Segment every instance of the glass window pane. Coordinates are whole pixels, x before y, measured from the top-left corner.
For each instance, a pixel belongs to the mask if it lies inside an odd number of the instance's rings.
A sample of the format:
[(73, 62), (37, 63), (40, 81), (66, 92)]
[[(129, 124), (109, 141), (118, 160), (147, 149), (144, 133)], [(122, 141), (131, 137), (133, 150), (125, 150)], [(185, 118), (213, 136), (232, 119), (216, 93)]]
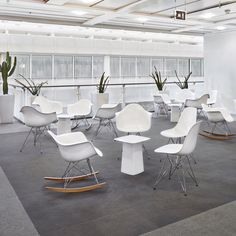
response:
[(202, 75), (201, 64), (201, 59), (191, 59), (191, 66), (192, 76), (200, 76)]
[(100, 78), (101, 76), (104, 71), (104, 57), (102, 56), (94, 56), (93, 59), (93, 77), (96, 78)]
[(152, 61), (152, 72), (154, 72), (154, 66), (155, 66), (157, 70), (161, 72), (162, 75), (164, 75), (163, 59), (164, 58), (153, 58)]
[(43, 56), (37, 55), (33, 55), (32, 58), (32, 78), (39, 79), (43, 79), (48, 78), (46, 79), (52, 78), (52, 56), (46, 55), (41, 55)]
[(137, 76), (139, 76), (144, 77), (142, 76), (148, 77), (150, 74), (150, 60), (149, 58), (141, 57), (139, 58), (137, 58)]
[(116, 78), (120, 78), (120, 57), (110, 57), (110, 73), (111, 77)]
[(169, 58), (165, 60), (165, 68), (166, 76), (175, 76), (175, 70), (177, 70), (177, 60), (175, 59)]
[(24, 77), (29, 78), (30, 76), (30, 57), (29, 55), (11, 55), (12, 59), (12, 64), (14, 61), (14, 57), (16, 56), (17, 58), (17, 63), (15, 71), (12, 77), (15, 78), (20, 78), (19, 74), (23, 75)]
[(124, 77), (135, 77), (136, 75), (136, 58), (134, 57), (125, 57), (121, 58), (121, 76)]
[(71, 56), (55, 56), (54, 59), (54, 76), (56, 79), (59, 78), (73, 78), (73, 57)]
[(92, 78), (92, 57), (90, 56), (77, 56), (79, 57), (75, 57), (75, 78)]
[(189, 59), (178, 59), (178, 75), (181, 76), (187, 76), (189, 73)]

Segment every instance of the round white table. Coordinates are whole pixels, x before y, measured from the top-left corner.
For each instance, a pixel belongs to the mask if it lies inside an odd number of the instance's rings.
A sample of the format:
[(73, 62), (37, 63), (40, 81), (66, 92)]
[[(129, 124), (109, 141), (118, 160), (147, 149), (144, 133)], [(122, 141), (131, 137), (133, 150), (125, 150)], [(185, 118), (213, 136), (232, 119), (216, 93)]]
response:
[(141, 173), (144, 172), (143, 153), (143, 142), (150, 140), (150, 138), (136, 135), (126, 135), (128, 136), (124, 136), (116, 138), (113, 140), (123, 143), (122, 158), (121, 168), (121, 172), (130, 175), (136, 175)]

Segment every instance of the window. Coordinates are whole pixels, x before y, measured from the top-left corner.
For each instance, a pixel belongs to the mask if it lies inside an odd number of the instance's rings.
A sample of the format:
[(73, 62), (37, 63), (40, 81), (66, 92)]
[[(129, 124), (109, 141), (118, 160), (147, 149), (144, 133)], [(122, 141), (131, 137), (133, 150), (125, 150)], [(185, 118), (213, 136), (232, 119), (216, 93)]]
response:
[(163, 59), (164, 58), (155, 58), (153, 59), (152, 60), (152, 72), (154, 72), (154, 65), (156, 67), (157, 71), (160, 71), (163, 76), (164, 74), (164, 68), (163, 64), (164, 66)]
[(59, 78), (73, 78), (73, 57), (71, 56), (55, 56), (54, 59), (54, 76), (56, 79)]
[(134, 57), (124, 57), (122, 58), (121, 59), (121, 76), (124, 77), (132, 77), (132, 78), (136, 76), (136, 58)]
[(93, 77), (96, 78), (100, 78), (101, 76), (104, 71), (104, 57), (102, 56), (94, 56), (93, 59)]
[(187, 76), (189, 73), (189, 59), (178, 59), (178, 75), (181, 76)]
[(177, 70), (177, 60), (172, 58), (168, 58), (166, 59), (165, 60), (165, 72), (166, 76), (175, 76), (175, 70)]
[(52, 56), (46, 55), (33, 55), (32, 58), (32, 78), (39, 79), (52, 78)]
[(195, 77), (200, 76), (204, 75), (203, 74), (202, 61), (201, 59), (191, 59), (191, 66), (192, 76), (197, 76)]
[(13, 78), (20, 78), (19, 74), (23, 75), (24, 77), (29, 78), (30, 76), (30, 57), (29, 55), (15, 55), (11, 55), (12, 59), (12, 64), (13, 66), (14, 58), (16, 56), (17, 58), (17, 63), (15, 71), (13, 75)]
[(120, 57), (110, 57), (110, 73), (111, 77), (116, 78), (120, 78)]
[(92, 78), (92, 57), (90, 56), (77, 56), (79, 57), (75, 57), (75, 78)]
[(141, 57), (137, 58), (137, 76), (146, 77), (148, 77), (150, 74), (150, 59), (146, 57)]

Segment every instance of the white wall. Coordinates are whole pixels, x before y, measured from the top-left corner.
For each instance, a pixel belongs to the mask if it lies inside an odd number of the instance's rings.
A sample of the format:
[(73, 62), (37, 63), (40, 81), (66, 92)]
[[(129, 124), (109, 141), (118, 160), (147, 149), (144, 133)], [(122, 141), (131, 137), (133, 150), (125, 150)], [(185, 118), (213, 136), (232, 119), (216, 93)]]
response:
[(216, 89), (218, 90), (220, 94), (219, 98), (221, 98), (219, 104), (228, 107), (231, 111), (235, 113), (236, 108), (235, 110), (232, 100), (236, 98), (236, 36), (236, 32), (218, 32), (220, 33), (209, 34), (204, 37), (204, 45), (205, 79), (205, 83), (207, 90)]
[(42, 36), (22, 35), (0, 34), (0, 51), (4, 52), (8, 51), (13, 52), (46, 53), (54, 54), (55, 53), (83, 54), (87, 54), (118, 55), (126, 55), (149, 56), (162, 56), (185, 57), (203, 57), (203, 45), (190, 45), (184, 44), (164, 43), (140, 42), (131, 41), (113, 40), (86, 39), (63, 37)]

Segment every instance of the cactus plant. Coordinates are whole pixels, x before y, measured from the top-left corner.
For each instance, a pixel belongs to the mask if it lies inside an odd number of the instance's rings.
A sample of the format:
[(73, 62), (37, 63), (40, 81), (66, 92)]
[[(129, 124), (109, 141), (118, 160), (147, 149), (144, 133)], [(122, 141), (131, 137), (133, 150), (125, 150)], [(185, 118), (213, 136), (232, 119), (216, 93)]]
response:
[(192, 72), (190, 72), (186, 77), (185, 75), (184, 80), (182, 83), (177, 74), (177, 73), (176, 69), (175, 71), (175, 73), (177, 80), (178, 78), (178, 82), (174, 82), (182, 89), (188, 89), (188, 81), (190, 77), (192, 74)]
[(16, 57), (14, 57), (13, 67), (12, 64), (12, 60), (10, 54), (9, 56), (9, 52), (7, 52), (6, 55), (6, 61), (3, 61), (1, 65), (0, 66), (0, 72), (2, 73), (3, 87), (3, 94), (8, 94), (8, 79), (14, 72), (16, 67), (17, 61)]
[(162, 91), (164, 87), (167, 80), (167, 78), (165, 78), (162, 82), (161, 73), (161, 72), (157, 70), (158, 69), (154, 66), (155, 71), (153, 71), (155, 72), (150, 75), (150, 77), (152, 77), (155, 82), (156, 85), (159, 91)]
[(99, 85), (97, 87), (99, 93), (104, 93), (108, 85), (109, 81), (109, 76), (105, 77), (105, 72), (104, 72), (101, 77), (100, 80)]

